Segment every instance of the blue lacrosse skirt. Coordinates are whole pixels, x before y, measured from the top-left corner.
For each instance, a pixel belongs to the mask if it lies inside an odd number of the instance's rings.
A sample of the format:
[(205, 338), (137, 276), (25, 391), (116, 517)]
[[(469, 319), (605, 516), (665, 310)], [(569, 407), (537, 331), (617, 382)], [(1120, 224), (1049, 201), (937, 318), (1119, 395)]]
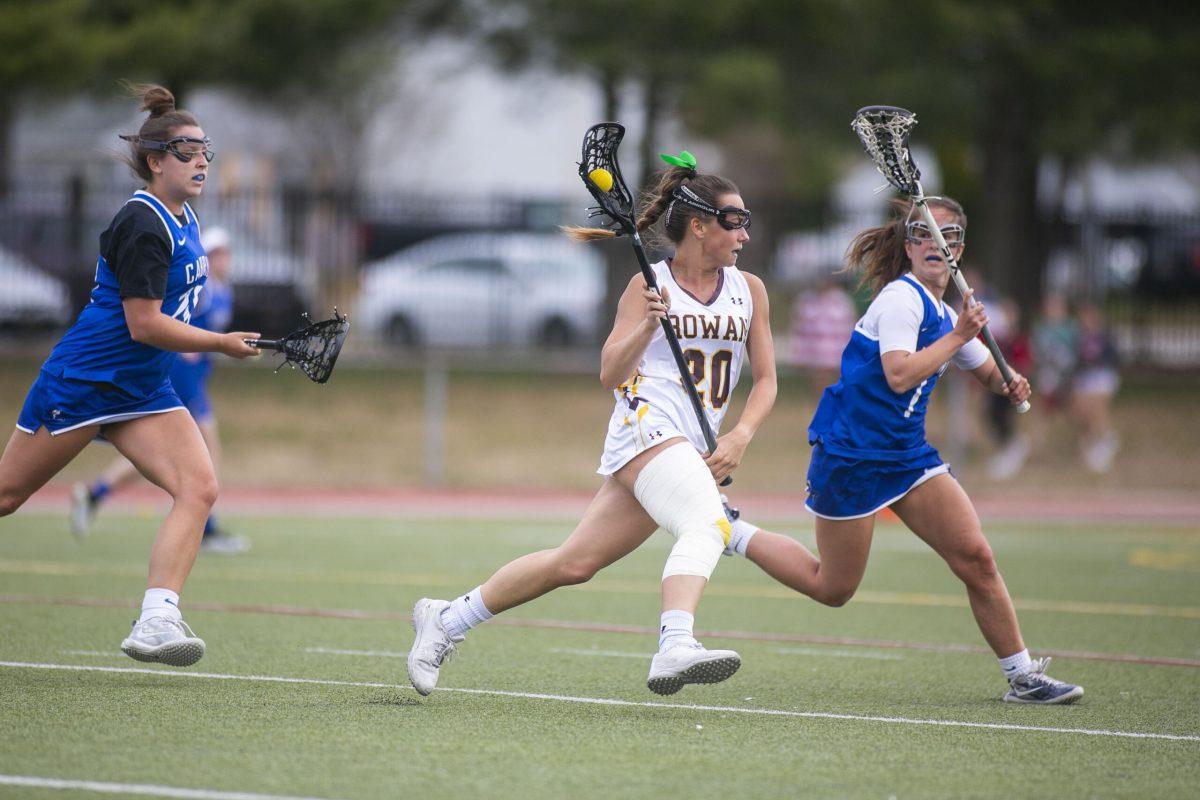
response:
[(109, 424), (185, 407), (168, 379), (146, 396), (108, 383), (82, 381), (53, 375), (42, 369), (28, 393), (17, 422), (17, 428), (29, 434), (35, 434), (40, 427), (46, 427), (53, 436), (86, 426)]
[(806, 508), (817, 516), (833, 520), (861, 518), (872, 515), (900, 499), (917, 486), (933, 477), (950, 471), (950, 467), (943, 462), (936, 451), (907, 461), (880, 461), (843, 457), (828, 453), (818, 441), (814, 446), (807, 476), (807, 493)]

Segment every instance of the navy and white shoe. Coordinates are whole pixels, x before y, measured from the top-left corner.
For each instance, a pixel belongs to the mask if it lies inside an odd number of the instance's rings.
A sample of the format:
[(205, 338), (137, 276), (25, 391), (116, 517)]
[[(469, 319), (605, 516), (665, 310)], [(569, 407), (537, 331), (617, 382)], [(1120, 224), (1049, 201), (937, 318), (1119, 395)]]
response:
[(1002, 698), (1006, 702), (1034, 704), (1072, 704), (1084, 695), (1084, 690), (1081, 686), (1073, 685), (1053, 679), (1046, 675), (1045, 671), (1051, 660), (1050, 656), (1040, 659), (1034, 660), (1030, 669), (1010, 680), (1010, 691)]
[[(737, 521), (740, 517), (740, 511), (737, 507), (730, 507), (727, 495), (721, 494), (720, 499), (727, 519), (731, 525)], [(738, 555), (734, 546), (733, 537), (722, 552), (722, 556), (734, 556)]]

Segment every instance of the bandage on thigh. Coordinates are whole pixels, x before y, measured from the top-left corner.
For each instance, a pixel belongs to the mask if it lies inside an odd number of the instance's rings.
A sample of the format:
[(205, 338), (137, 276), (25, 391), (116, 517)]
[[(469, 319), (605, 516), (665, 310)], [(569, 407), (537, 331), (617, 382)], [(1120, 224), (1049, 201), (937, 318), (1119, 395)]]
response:
[(675, 537), (676, 542), (667, 560), (663, 576), (694, 575), (709, 579), (730, 537), (730, 524), (725, 515), (714, 479), (699, 453), (689, 443), (683, 442), (664, 449), (643, 467), (635, 482), (634, 494), (648, 514), (665, 530)]

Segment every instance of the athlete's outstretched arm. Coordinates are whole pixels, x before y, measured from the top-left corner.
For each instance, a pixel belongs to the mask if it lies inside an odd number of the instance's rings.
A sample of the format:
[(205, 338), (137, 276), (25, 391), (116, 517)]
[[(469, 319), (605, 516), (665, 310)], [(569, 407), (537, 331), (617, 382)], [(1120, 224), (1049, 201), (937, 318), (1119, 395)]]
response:
[(615, 389), (632, 375), (654, 335), (661, 326), (660, 320), (666, 316), (669, 302), (669, 295), (664, 288), (662, 298), (648, 288), (640, 272), (631, 279), (619, 301), (614, 325), (602, 349), (600, 379), (605, 389)]
[(747, 345), (753, 382), (746, 404), (736, 426), (718, 439), (716, 451), (706, 456), (705, 460), (718, 483), (739, 466), (747, 446), (773, 407), (777, 394), (777, 379), (773, 342), (769, 321), (769, 301), (765, 285), (757, 276), (743, 272), (751, 292), (754, 308)]
[(260, 334), (251, 332), (234, 332), (219, 334), (184, 323), (162, 312), (162, 300), (151, 298), (127, 297), (122, 300), (126, 321), (132, 340), (161, 349), (179, 352), (219, 352), (234, 358), (240, 359), (260, 354), (258, 350), (246, 344), (244, 340), (260, 338)]

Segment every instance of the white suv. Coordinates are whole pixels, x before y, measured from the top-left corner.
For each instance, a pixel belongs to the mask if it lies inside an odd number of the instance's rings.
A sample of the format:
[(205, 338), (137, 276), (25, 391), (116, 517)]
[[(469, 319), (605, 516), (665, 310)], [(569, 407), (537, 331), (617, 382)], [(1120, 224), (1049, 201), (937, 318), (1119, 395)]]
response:
[(352, 313), (358, 332), (400, 345), (466, 348), (529, 346), (566, 346), (595, 342), (605, 295), (605, 271), (603, 259), (586, 245), (573, 243), (560, 234), (510, 233), (473, 233), (441, 236), (420, 243), (363, 267), (361, 290)]

